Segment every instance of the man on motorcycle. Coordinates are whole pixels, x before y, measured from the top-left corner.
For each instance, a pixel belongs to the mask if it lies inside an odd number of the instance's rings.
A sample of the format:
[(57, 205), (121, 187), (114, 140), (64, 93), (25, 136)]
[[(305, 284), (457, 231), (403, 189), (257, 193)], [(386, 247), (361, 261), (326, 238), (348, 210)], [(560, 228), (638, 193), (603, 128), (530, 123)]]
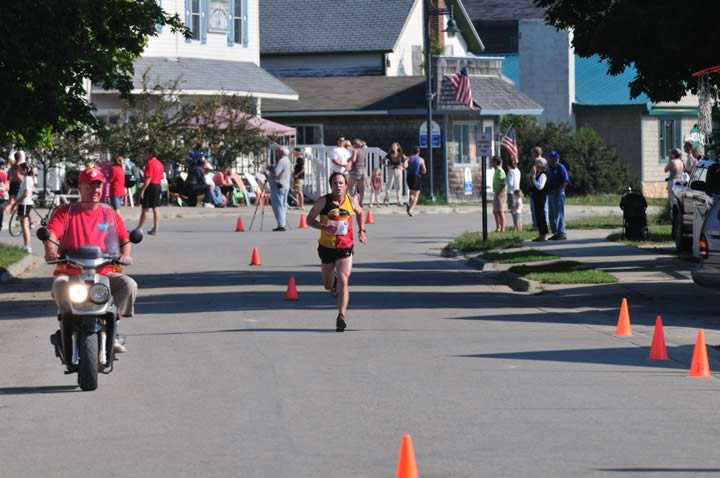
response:
[[(50, 237), (44, 244), (46, 261), (54, 260), (69, 250), (74, 250), (81, 246), (98, 246), (106, 253), (106, 237), (111, 229), (120, 242), (119, 263), (131, 264), (131, 245), (128, 232), (119, 214), (115, 211), (108, 211), (106, 206), (100, 203), (105, 176), (98, 168), (88, 167), (79, 176), (79, 185), (80, 203), (60, 207), (53, 214), (47, 226)], [(124, 274), (112, 271), (112, 266), (107, 266), (98, 270), (98, 273), (108, 276), (112, 296), (118, 311), (118, 320), (122, 317), (134, 316), (134, 305), (137, 292), (137, 282)], [(63, 297), (64, 286), (68, 281), (70, 275), (78, 274), (81, 270), (65, 266), (62, 270), (56, 269), (52, 292), (53, 298), (61, 311), (69, 309), (69, 297)], [(114, 346), (115, 353), (127, 351), (116, 336)], [(115, 222), (111, 225), (107, 224), (107, 217)]]

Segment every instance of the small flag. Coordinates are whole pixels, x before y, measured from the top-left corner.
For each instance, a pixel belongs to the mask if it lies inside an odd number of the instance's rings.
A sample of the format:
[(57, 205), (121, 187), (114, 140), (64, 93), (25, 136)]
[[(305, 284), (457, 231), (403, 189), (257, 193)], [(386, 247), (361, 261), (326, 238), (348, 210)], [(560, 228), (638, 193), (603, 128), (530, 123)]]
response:
[(464, 67), (452, 77), (449, 80), (455, 91), (455, 100), (465, 105), (472, 110), (474, 105), (472, 95), (469, 76), (468, 75), (467, 67)]
[(501, 148), (505, 150), (511, 157), (518, 159), (518, 154), (517, 143), (515, 133), (513, 127), (511, 126), (503, 137), (501, 141)]

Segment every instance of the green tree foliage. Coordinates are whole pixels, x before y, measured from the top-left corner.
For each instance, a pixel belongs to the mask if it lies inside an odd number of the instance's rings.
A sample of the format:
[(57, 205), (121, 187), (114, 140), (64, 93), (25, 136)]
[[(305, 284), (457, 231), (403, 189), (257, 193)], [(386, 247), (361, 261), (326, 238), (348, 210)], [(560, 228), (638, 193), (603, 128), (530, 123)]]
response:
[(165, 14), (156, 0), (4, 0), (0, 9), (0, 89), (3, 93), (3, 99), (0, 103), (0, 140), (8, 140), (31, 147), (37, 144), (49, 128), (55, 131), (73, 128), (79, 123), (93, 124), (92, 105), (87, 102), (85, 89), (88, 80), (107, 88), (119, 90), (123, 95), (128, 95), (132, 85), (133, 61), (140, 56), (145, 47), (148, 37), (158, 34), (157, 27), (167, 25), (174, 31), (188, 33), (179, 17)]
[[(720, 42), (720, 30), (716, 24), (716, 2), (660, 0), (650, 2), (601, 0), (534, 0), (537, 6), (546, 9), (546, 22), (558, 28), (573, 30), (573, 45), (577, 54), (586, 57), (597, 54), (608, 62), (610, 74), (619, 74), (628, 66), (634, 65), (637, 70), (637, 76), (630, 84), (632, 98), (644, 93), (653, 101), (679, 101), (688, 91), (697, 92), (697, 80), (691, 73), (720, 64), (715, 48)], [(720, 82), (720, 75), (711, 75), (711, 80), (716, 92)]]
[(614, 149), (606, 144), (602, 138), (592, 129), (582, 127), (575, 132), (565, 124), (548, 123), (544, 128), (538, 125), (535, 118), (531, 116), (521, 116), (509, 115), (502, 118), (501, 127), (503, 132), (513, 124), (517, 137), (521, 171), (528, 173), (531, 167), (530, 151), (533, 146), (540, 146), (545, 156), (551, 150), (555, 150), (561, 155), (561, 161), (569, 171), (571, 182), (567, 189), (569, 194), (619, 193), (629, 186), (637, 186), (637, 179), (631, 178), (625, 164), (620, 161)]

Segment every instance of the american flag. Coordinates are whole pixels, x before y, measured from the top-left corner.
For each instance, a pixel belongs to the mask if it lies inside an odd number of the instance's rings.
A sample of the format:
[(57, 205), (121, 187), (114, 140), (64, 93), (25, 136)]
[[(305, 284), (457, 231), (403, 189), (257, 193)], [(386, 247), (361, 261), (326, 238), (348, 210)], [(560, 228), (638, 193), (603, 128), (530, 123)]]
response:
[(449, 80), (455, 91), (455, 100), (465, 105), (472, 110), (474, 105), (473, 101), (471, 89), (467, 68), (464, 67), (452, 77)]
[(516, 137), (513, 127), (511, 126), (503, 137), (501, 141), (501, 148), (505, 150), (511, 157), (518, 158), (518, 153)]

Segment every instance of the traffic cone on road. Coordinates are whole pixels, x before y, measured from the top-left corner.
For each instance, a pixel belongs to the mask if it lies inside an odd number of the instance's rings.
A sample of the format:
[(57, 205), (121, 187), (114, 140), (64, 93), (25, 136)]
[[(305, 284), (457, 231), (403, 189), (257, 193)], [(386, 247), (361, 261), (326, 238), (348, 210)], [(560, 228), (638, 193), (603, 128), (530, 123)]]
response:
[(699, 328), (698, 332), (690, 369), (689, 376), (694, 377), (710, 377), (710, 370), (708, 361), (707, 350), (704, 337), (704, 330)]
[(299, 300), (296, 284), (294, 276), (290, 276), (287, 289), (285, 300), (288, 301), (295, 301)]
[(236, 226), (235, 232), (244, 232), (244, 227), (243, 222), (241, 217), (238, 217), (237, 221)]
[(664, 336), (664, 334), (661, 316), (658, 315), (656, 319), (656, 323), (652, 341), (649, 357), (650, 360), (668, 360), (668, 356)]
[(628, 306), (627, 299), (623, 297), (622, 301), (618, 320), (616, 332), (616, 336), (632, 336), (632, 333)]
[(368, 224), (374, 224), (374, 222), (372, 212), (370, 209), (368, 209), (365, 223)]
[(257, 266), (261, 265), (261, 262), (259, 254), (257, 247), (253, 247), (250, 265), (253, 266), (257, 265)]
[(402, 438), (399, 460), (396, 474), (396, 478), (419, 478), (411, 436), (409, 434), (405, 434)]
[(302, 215), (301, 214), (298, 228), (302, 229), (303, 228), (307, 228), (306, 220), (305, 215)]

